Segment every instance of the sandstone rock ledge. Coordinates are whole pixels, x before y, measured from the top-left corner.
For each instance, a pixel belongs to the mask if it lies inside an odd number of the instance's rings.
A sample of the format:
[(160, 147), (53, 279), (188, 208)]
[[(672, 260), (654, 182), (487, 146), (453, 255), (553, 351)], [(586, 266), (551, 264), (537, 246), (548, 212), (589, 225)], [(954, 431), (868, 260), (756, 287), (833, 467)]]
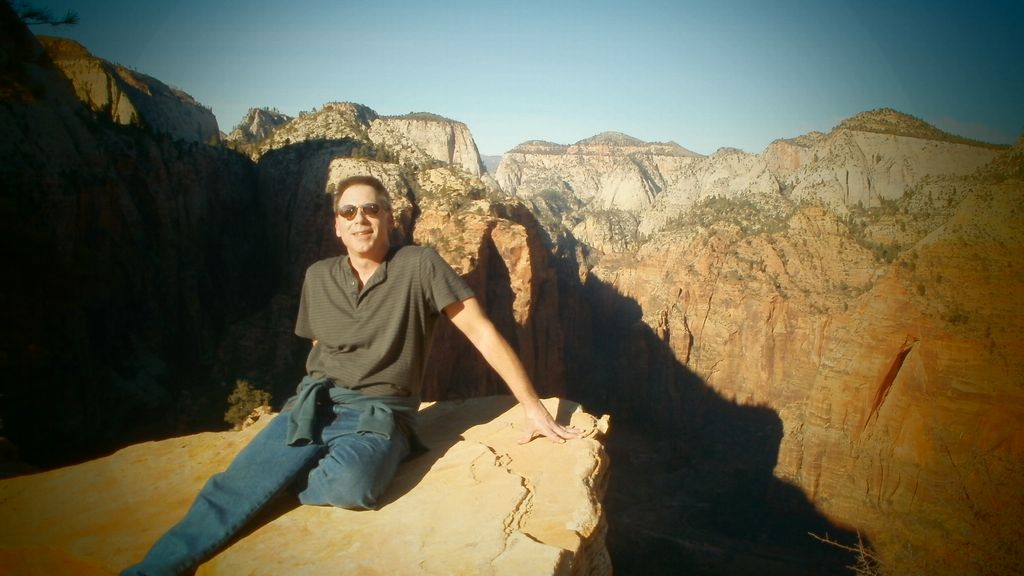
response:
[[(599, 440), (607, 430), (608, 418), (596, 419), (568, 400), (549, 399), (544, 402), (556, 417), (586, 432), (584, 439), (560, 445), (542, 439), (520, 446), (522, 412), (510, 397), (499, 396), (422, 405), (421, 433), (431, 450), (425, 455), (404, 464), (383, 506), (378, 511), (358, 512), (280, 502), (256, 521), (254, 529), (199, 569), (199, 575), (394, 574), (610, 574), (611, 566), (605, 546), (606, 525), (601, 502), (606, 486), (608, 459)], [(180, 518), (208, 476), (220, 470), (269, 419), (238, 432), (206, 433), (130, 446), (110, 456), (76, 466), (0, 481), (0, 574), (110, 574), (139, 559), (162, 532)]]

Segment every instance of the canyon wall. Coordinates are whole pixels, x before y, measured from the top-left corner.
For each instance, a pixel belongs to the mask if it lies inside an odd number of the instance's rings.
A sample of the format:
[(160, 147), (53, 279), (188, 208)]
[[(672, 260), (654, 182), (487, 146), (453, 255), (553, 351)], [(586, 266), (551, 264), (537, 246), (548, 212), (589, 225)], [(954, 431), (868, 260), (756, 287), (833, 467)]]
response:
[[(585, 244), (595, 366), (607, 374), (569, 378), (601, 383), (598, 390), (570, 386), (571, 395), (603, 410), (612, 405), (620, 422), (651, 423), (679, 444), (658, 453), (660, 458), (676, 458), (690, 476), (711, 465), (729, 476), (757, 473), (761, 464), (731, 442), (708, 433), (733, 434), (769, 452), (773, 477), (800, 489), (812, 506), (837, 525), (858, 529), (886, 570), (895, 573), (1012, 573), (1023, 561), (1011, 544), (1022, 536), (1015, 523), (1024, 501), (1010, 486), (1024, 485), (1020, 423), (1024, 410), (1019, 373), (1024, 343), (1019, 335), (1024, 316), (1014, 308), (1024, 294), (1019, 255), (1024, 237), (1022, 146), (1002, 148), (956, 138), (892, 110), (876, 110), (851, 118), (830, 132), (777, 141), (757, 156), (726, 148), (658, 175), (633, 178), (643, 210), (621, 205), (615, 211), (580, 183), (600, 181), (599, 168), (582, 175), (579, 167), (588, 163), (558, 145), (525, 143), (498, 172), (501, 183), (516, 173), (511, 190), (548, 215), (548, 227)], [(666, 517), (696, 514), (700, 504), (669, 512), (647, 511), (646, 526), (664, 526), (663, 538), (692, 538), (694, 533)], [(581, 186), (578, 203), (559, 215), (533, 199), (559, 188), (571, 196)], [(758, 440), (776, 433), (770, 418), (738, 417), (745, 410), (771, 409), (781, 425), (773, 448)], [(649, 202), (645, 186), (652, 180), (668, 183)], [(665, 481), (699, 494), (674, 472)], [(766, 488), (769, 510), (785, 487)], [(631, 152), (623, 152), (616, 161), (628, 164)], [(743, 420), (761, 431), (746, 433)]]
[[(269, 278), (258, 266), (264, 249), (263, 220), (254, 203), (255, 175), (247, 158), (224, 149), (179, 138), (137, 125), (121, 125), (97, 115), (79, 100), (82, 95), (5, 5), (2, 19), (4, 63), (0, 117), (0, 171), (3, 183), (4, 256), (9, 268), (3, 297), (4, 355), (3, 434), (18, 443), (24, 456), (37, 464), (65, 462), (133, 438), (173, 402), (174, 393), (207, 382), (200, 375), (214, 363), (217, 343), (228, 325), (254, 310), (269, 293)], [(170, 418), (164, 429), (191, 424)]]
[(118, 124), (126, 125), (147, 126), (153, 130), (188, 142), (217, 143), (220, 134), (215, 116), (210, 109), (199, 104), (188, 94), (147, 75), (95, 57), (77, 42), (67, 39), (42, 36), (39, 38), (53, 62), (71, 82), (78, 97), (88, 108)]

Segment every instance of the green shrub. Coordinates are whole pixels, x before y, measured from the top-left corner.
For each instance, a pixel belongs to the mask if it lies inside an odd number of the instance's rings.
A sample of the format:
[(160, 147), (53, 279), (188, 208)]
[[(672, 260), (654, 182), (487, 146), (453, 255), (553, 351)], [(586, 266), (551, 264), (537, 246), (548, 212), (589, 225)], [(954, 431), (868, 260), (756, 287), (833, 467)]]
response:
[(264, 390), (254, 387), (246, 380), (236, 380), (235, 388), (227, 398), (228, 408), (224, 415), (224, 421), (237, 428), (241, 425), (253, 410), (262, 406), (269, 406), (271, 401), (271, 394)]

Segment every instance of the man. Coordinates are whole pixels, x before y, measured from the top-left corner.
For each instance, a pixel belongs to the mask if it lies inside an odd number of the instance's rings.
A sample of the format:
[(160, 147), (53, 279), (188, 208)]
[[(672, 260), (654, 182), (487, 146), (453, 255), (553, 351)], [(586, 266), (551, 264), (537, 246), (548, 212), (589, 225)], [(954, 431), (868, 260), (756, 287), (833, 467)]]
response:
[(143, 561), (123, 574), (178, 574), (190, 572), (224, 546), (264, 505), (286, 488), (292, 488), (301, 503), (371, 510), (393, 478), (400, 462), (416, 448), (414, 423), (425, 356), (436, 319), (443, 313), (470, 341), (505, 382), (525, 411), (524, 443), (541, 436), (560, 442), (577, 437), (578, 433), (557, 423), (540, 401), (517, 354), (488, 319), (465, 281), (432, 249), (418, 246), (391, 247), (390, 236), (394, 221), (387, 190), (377, 178), (359, 175), (340, 182), (334, 197), (335, 229), (348, 254), (315, 262), (306, 272), (295, 332), (313, 342), (307, 361), (307, 375), (283, 410), (236, 457), (227, 470), (210, 478), (183, 519), (156, 542)]

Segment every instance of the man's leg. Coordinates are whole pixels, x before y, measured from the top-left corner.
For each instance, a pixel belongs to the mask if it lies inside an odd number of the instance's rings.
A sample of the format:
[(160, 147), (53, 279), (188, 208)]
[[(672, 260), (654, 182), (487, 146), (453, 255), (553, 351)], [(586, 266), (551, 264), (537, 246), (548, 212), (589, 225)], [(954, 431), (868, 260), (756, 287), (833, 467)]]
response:
[(275, 417), (235, 458), (227, 470), (211, 477), (203, 488), (182, 520), (170, 529), (153, 545), (143, 562), (124, 571), (124, 575), (175, 575), (189, 572), (214, 554), (236, 534), (260, 509), (321, 457), (325, 447), (316, 443), (299, 447), (286, 445), (288, 417), (286, 412)]
[(334, 406), (335, 418), (323, 431), (322, 436), (328, 451), (318, 465), (309, 472), (306, 484), (299, 487), (298, 498), (303, 504), (318, 505), (328, 505), (350, 509), (374, 509), (377, 501), (391, 483), (399, 465), (409, 453), (409, 443), (405, 434), (397, 428), (390, 437), (374, 433), (358, 433), (359, 411), (343, 406)]

